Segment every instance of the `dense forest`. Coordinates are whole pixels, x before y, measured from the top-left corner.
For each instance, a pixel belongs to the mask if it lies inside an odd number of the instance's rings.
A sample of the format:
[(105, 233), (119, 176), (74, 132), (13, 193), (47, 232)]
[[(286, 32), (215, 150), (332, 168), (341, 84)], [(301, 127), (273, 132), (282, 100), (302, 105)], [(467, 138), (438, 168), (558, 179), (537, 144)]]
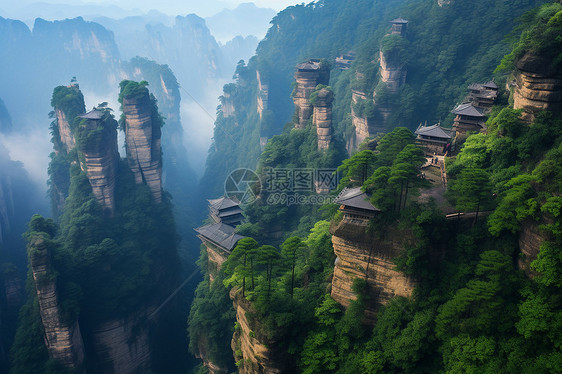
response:
[[(52, 218), (34, 213), (23, 236), (27, 249), (27, 278), (19, 316), (8, 293), (0, 295), (0, 370), (12, 373), (405, 373), (556, 373), (562, 369), (562, 197), (562, 2), (541, 0), (485, 0), (475, 3), (452, 0), (320, 0), (289, 7), (275, 16), (254, 57), (236, 64), (232, 83), (225, 84), (218, 104), (213, 140), (199, 185), (188, 163), (180, 117), (180, 87), (171, 68), (139, 56), (119, 65), (118, 111), (105, 102), (88, 109), (77, 79), (53, 89), (50, 131), (53, 148), (48, 169)], [(459, 132), (461, 116), (451, 113), (458, 103), (467, 104), (471, 85), (491, 81), (497, 90), (492, 107), (479, 110), (481, 131)], [(25, 264), (3, 247), (22, 245), (12, 236), (2, 236), (8, 209), (0, 204), (0, 264), (0, 278), (7, 290)], [(0, 147), (0, 164), (14, 179), (0, 177), (0, 192), (16, 190), (17, 200), (28, 191), (22, 168)], [(429, 151), (418, 132), (422, 122), (454, 134), (436, 152)], [(233, 183), (250, 199), (234, 197), (228, 184), (241, 171), (253, 177)], [(0, 99), (0, 132), (11, 132), (12, 122)], [(184, 286), (193, 278), (201, 280), (195, 291)]]
[[(234, 166), (253, 168), (262, 176), (265, 168), (301, 168), (336, 167), (340, 177), (336, 194), (345, 188), (361, 187), (381, 213), (371, 220), (365, 232), (373, 241), (411, 239), (393, 260), (394, 268), (416, 284), (410, 297), (393, 297), (381, 307), (372, 284), (358, 276), (352, 284), (353, 296), (345, 309), (334, 297), (334, 249), (334, 237), (343, 215), (335, 205), (290, 207), (268, 203), (267, 192), (245, 208), (248, 222), (238, 227), (238, 232), (248, 237), (239, 241), (215, 275), (209, 278), (209, 269), (216, 270), (208, 245), (202, 249), (199, 265), (207, 275), (197, 289), (188, 324), (191, 351), (204, 359), (199, 372), (207, 372), (210, 368), (248, 372), (273, 369), (285, 372), (321, 373), (436, 372), (557, 372), (562, 364), (560, 345), (560, 200), (562, 120), (558, 111), (536, 111), (531, 120), (523, 109), (513, 109), (516, 70), (525, 55), (545, 61), (550, 75), (560, 74), (561, 4), (554, 2), (530, 9), (542, 2), (492, 2), (473, 4), (454, 2), (439, 7), (436, 2), (377, 3), (325, 1), (287, 8), (273, 20), (273, 26), (248, 65), (240, 63), (236, 73), (237, 83), (225, 87), (222, 104), (229, 100), (235, 109), (234, 116), (219, 116), (204, 183), (217, 183)], [(421, 177), (425, 158), (412, 132), (421, 121), (452, 123), (451, 107), (465, 95), (468, 84), (492, 79), (500, 85), (500, 95), (487, 120), (485, 133), (471, 134), (446, 161), (448, 185), (445, 202), (419, 198), (432, 186)], [(310, 121), (304, 129), (292, 129), (290, 100), (291, 74), (296, 63), (308, 58), (332, 58), (353, 49), (358, 53), (349, 70), (332, 69), (331, 83), (335, 97), (333, 127), (340, 137), (326, 153), (316, 150), (316, 135)], [(346, 158), (344, 144), (350, 126), (351, 88), (377, 92), (380, 83), (373, 59), (379, 49), (398, 54), (408, 67), (406, 83), (390, 100), (394, 109), (388, 123), (392, 126)], [(268, 80), (271, 117), (256, 115), (256, 70), (261, 81)], [(398, 15), (409, 20), (406, 37), (387, 38), (386, 21)], [(522, 252), (531, 232), (540, 238), (540, 252)], [(474, 212), (469, 218), (446, 219), (443, 211)], [(270, 138), (263, 149), (259, 149), (258, 137)], [(377, 302), (375, 321), (368, 319), (369, 313)]]

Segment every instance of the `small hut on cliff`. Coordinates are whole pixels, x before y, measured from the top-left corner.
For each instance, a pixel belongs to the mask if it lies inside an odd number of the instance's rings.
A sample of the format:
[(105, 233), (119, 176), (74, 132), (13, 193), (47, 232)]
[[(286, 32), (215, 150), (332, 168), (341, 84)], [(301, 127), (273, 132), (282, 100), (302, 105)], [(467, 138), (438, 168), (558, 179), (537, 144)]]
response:
[(232, 226), (236, 226), (242, 223), (244, 219), (243, 212), (240, 206), (240, 202), (234, 198), (222, 197), (218, 199), (208, 199), (209, 205), (210, 216), (216, 224), (217, 223), (221, 222)]
[(454, 131), (450, 129), (446, 129), (437, 124), (430, 126), (422, 126), (421, 123), (415, 131), (416, 139), (416, 143), (422, 147), (426, 154), (433, 155), (433, 153), (441, 155), (445, 153), (447, 145), (451, 143), (454, 135)]
[(344, 216), (351, 218), (370, 219), (382, 211), (370, 203), (370, 198), (366, 193), (361, 191), (361, 187), (356, 187), (354, 188), (344, 188), (335, 200), (335, 203), (340, 204), (339, 210), (343, 212)]

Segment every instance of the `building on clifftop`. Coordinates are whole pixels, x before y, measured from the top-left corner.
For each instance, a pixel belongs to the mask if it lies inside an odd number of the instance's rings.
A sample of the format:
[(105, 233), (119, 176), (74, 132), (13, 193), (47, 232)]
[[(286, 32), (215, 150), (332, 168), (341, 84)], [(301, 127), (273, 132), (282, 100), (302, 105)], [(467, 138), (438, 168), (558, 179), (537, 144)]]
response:
[(479, 132), (484, 132), (486, 129), (485, 123), (486, 121), (486, 116), (484, 113), (483, 109), (475, 107), (472, 103), (459, 104), (454, 110), (450, 112), (456, 115), (454, 120), (453, 127), (457, 134), (461, 134), (465, 135), (468, 131)]
[(454, 131), (451, 129), (447, 129), (440, 126), (440, 124), (436, 124), (431, 126), (422, 126), (421, 123), (415, 131), (416, 139), (416, 143), (421, 146), (425, 153), (429, 155), (437, 154), (440, 155), (444, 155), (451, 143), (454, 137)]

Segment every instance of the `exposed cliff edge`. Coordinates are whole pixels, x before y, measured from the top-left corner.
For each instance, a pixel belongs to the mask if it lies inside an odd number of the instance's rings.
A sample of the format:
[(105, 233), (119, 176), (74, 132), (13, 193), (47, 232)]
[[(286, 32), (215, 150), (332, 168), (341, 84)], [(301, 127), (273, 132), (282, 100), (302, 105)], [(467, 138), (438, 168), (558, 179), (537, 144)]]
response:
[(80, 330), (77, 319), (75, 319), (71, 322), (64, 321), (58, 296), (55, 273), (51, 265), (50, 252), (46, 242), (47, 238), (38, 235), (29, 239), (29, 253), (30, 265), (33, 276), (38, 301), (42, 324), (44, 329), (44, 338), (50, 357), (60, 360), (68, 367), (80, 369), (84, 360), (84, 347)]
[(77, 130), (79, 149), (84, 157), (84, 162), (81, 163), (82, 170), (86, 171), (94, 195), (102, 207), (109, 215), (113, 215), (115, 208), (115, 182), (119, 157), (117, 141), (117, 123), (109, 113), (95, 109), (79, 117), (82, 119)]
[(327, 88), (321, 88), (320, 90), (316, 91), (313, 97), (313, 124), (316, 128), (317, 136), (317, 144), (318, 150), (324, 150), (328, 149), (332, 141), (332, 104), (334, 97), (333, 92)]
[(149, 325), (145, 317), (155, 310), (155, 307), (148, 307), (126, 318), (116, 319), (104, 322), (96, 326), (92, 331), (93, 343), (93, 348), (96, 359), (96, 367), (103, 372), (110, 373), (131, 373), (146, 372), (151, 369), (152, 362), (151, 358), (152, 350), (149, 340)]
[(366, 318), (368, 322), (373, 323), (379, 307), (386, 304), (392, 297), (399, 296), (410, 297), (416, 284), (415, 281), (396, 270), (393, 259), (397, 257), (404, 251), (403, 247), (404, 243), (413, 240), (411, 236), (398, 229), (392, 229), (387, 232), (385, 240), (377, 238), (367, 232), (368, 220), (344, 215), (341, 221), (331, 226), (332, 242), (337, 259), (335, 263), (331, 294), (332, 298), (347, 308), (350, 303), (356, 296), (352, 289), (354, 279), (359, 278), (367, 281), (369, 296), (369, 304), (366, 310)]
[(293, 101), (295, 105), (295, 109), (298, 119), (295, 123), (295, 128), (304, 128), (307, 122), (311, 117), (313, 113), (313, 107), (310, 101), (310, 96), (319, 84), (327, 85), (329, 81), (329, 71), (326, 65), (319, 60), (315, 59), (312, 59), (304, 63), (298, 64), (295, 71), (294, 76), (296, 82), (296, 86), (293, 95)]
[(76, 140), (73, 131), (73, 126), (77, 116), (85, 112), (84, 98), (78, 84), (74, 82), (67, 86), (59, 86), (55, 88), (52, 95), (51, 104), (54, 110), (50, 116), (55, 118), (51, 124), (52, 141), (54, 146), (54, 151), (51, 155), (51, 161), (49, 167), (51, 175), (49, 184), (50, 188), (49, 192), (51, 199), (52, 209), (55, 216), (59, 216), (64, 207), (64, 202), (68, 195), (68, 191), (70, 183), (69, 169), (71, 161), (68, 156), (71, 151), (76, 147)]
[(156, 99), (151, 98), (146, 87), (139, 85), (127, 89), (128, 84), (136, 84), (136, 82), (121, 83), (122, 90), (120, 96), (124, 117), (124, 122), (126, 139), (127, 159), (129, 166), (133, 173), (137, 184), (145, 183), (149, 188), (155, 201), (159, 204), (162, 200), (162, 166), (161, 143), (161, 120), (158, 115), (153, 109), (153, 103)]
[(235, 360), (239, 363), (238, 369), (240, 374), (269, 373), (283, 373), (292, 372), (296, 369), (290, 365), (292, 361), (288, 356), (286, 350), (279, 346), (278, 342), (269, 340), (259, 334), (258, 320), (251, 320), (247, 317), (253, 313), (251, 303), (242, 297), (240, 289), (234, 288), (229, 292), (236, 312), (236, 319), (238, 324), (232, 339), (231, 346), (235, 356)]
[(526, 53), (516, 62), (515, 83), (515, 88), (513, 93), (514, 105), (514, 109), (523, 109), (523, 113), (522, 118), (527, 122), (532, 122), (539, 111), (544, 110), (548, 110), (558, 114), (562, 113), (562, 72), (558, 69), (554, 69), (551, 65), (551, 60), (547, 58), (530, 53)]

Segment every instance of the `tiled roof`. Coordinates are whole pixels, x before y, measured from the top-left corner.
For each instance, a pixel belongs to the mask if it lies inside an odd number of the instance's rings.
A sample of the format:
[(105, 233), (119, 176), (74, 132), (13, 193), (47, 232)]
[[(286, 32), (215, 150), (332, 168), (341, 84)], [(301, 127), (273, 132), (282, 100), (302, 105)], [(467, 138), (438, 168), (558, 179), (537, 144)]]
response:
[(397, 18), (391, 21), (391, 23), (399, 23), (404, 24), (408, 23), (408, 21), (400, 17), (398, 18)]
[(207, 239), (230, 252), (236, 246), (237, 242), (245, 237), (234, 232), (234, 227), (228, 225), (223, 223), (218, 223), (214, 224), (211, 224), (193, 229), (202, 236)]
[(84, 114), (78, 116), (79, 118), (88, 119), (99, 120), (102, 118), (103, 114), (103, 112), (98, 110), (94, 108), (90, 111)]
[(435, 125), (423, 127), (422, 128), (421, 124), (415, 132), (416, 135), (426, 136), (438, 138), (448, 139), (452, 139), (452, 130), (442, 128), (439, 124), (435, 124)]
[(452, 112), (453, 114), (460, 115), (475, 117), (485, 117), (485, 115), (477, 108), (471, 103), (466, 103), (468, 104), (461, 104), (456, 107)]
[(231, 198), (223, 197), (222, 197), (218, 199), (210, 199), (206, 200), (209, 202), (210, 207), (216, 210), (221, 210), (230, 208), (241, 205), (238, 201)]
[(372, 211), (380, 211), (380, 209), (376, 208), (369, 202), (369, 198), (367, 194), (361, 191), (361, 187), (356, 187), (354, 188), (344, 188), (338, 196), (335, 201), (336, 203), (351, 207)]

